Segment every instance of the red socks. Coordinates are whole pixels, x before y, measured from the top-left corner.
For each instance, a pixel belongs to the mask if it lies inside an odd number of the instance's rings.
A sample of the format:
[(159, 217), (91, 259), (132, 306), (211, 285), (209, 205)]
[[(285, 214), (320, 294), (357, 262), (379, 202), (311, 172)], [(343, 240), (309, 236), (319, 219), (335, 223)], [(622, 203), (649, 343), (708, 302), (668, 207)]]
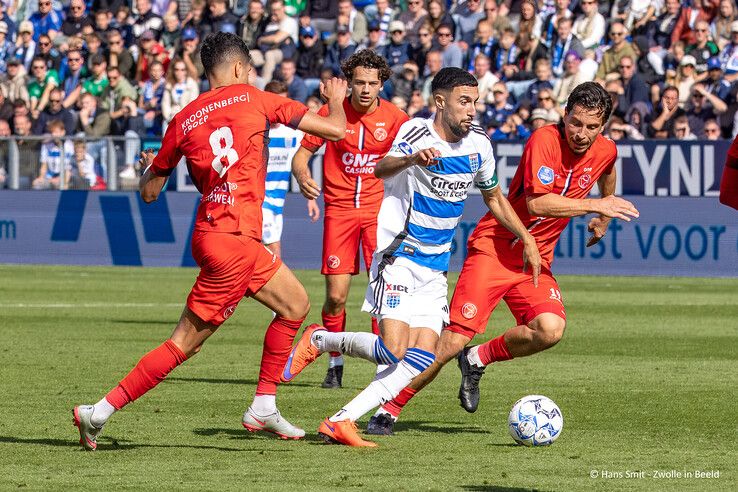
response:
[(135, 366), (124, 379), (120, 381), (119, 385), (109, 392), (105, 397), (112, 406), (119, 410), (129, 403), (137, 399), (160, 383), (173, 369), (187, 360), (186, 356), (172, 340), (168, 339), (161, 345), (143, 356)]
[[(335, 315), (331, 315), (322, 310), (322, 317), (323, 325), (327, 330), (328, 332), (335, 333), (340, 333), (345, 331), (346, 317), (345, 309), (343, 310), (339, 314)], [(339, 352), (330, 352), (330, 357), (337, 357), (342, 354)]]
[(509, 360), (513, 358), (504, 339), (504, 335), (501, 335), (479, 346), (478, 350), (478, 354), (481, 361), (485, 366), (493, 362)]
[(415, 395), (417, 391), (406, 386), (394, 399), (384, 404), (382, 408), (392, 415), (393, 417), (398, 418), (401, 412), (404, 407)]
[(255, 394), (276, 394), (276, 388), (292, 348), (292, 344), (297, 332), (302, 324), (303, 320), (290, 320), (276, 316), (268, 327), (265, 336), (258, 383)]
[(738, 168), (731, 167), (729, 161), (724, 168), (721, 182), (719, 199), (722, 204), (738, 209)]

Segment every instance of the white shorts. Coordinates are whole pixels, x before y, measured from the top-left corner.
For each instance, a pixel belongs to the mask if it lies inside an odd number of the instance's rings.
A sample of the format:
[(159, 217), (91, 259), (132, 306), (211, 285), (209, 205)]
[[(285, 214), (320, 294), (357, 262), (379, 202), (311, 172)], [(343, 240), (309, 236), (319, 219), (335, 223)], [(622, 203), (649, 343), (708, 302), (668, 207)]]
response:
[(262, 228), (262, 242), (266, 245), (272, 244), (280, 241), (283, 228), (283, 214), (276, 214), (271, 210), (266, 208), (262, 208), (263, 219)]
[(407, 323), (411, 328), (430, 328), (440, 335), (444, 326), (449, 323), (449, 311), (447, 298), (448, 286), (445, 272), (431, 269), (413, 262), (405, 257), (392, 257), (390, 262), (380, 263), (383, 258), (374, 256), (370, 271), (370, 279), (362, 309), (376, 317), (380, 321), (385, 318)]

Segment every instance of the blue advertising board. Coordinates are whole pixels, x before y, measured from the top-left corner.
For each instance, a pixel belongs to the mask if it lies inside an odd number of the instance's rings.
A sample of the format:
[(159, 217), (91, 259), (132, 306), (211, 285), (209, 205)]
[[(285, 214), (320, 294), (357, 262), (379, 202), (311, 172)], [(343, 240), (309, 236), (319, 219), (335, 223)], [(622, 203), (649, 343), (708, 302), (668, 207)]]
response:
[[(68, 264), (77, 265), (195, 266), (190, 253), (190, 239), (199, 195), (194, 193), (163, 193), (158, 201), (149, 205), (143, 203), (137, 193), (127, 193), (70, 191), (66, 192), (0, 192), (0, 263)], [(738, 276), (738, 211), (722, 206), (714, 197), (657, 197), (629, 196), (641, 212), (641, 217), (631, 222), (613, 221), (606, 237), (592, 248), (584, 247), (588, 238), (586, 217), (574, 218), (563, 234), (555, 250), (554, 272), (558, 273), (632, 275), (671, 275), (733, 277)], [(320, 268), (322, 239), (322, 220), (313, 224), (308, 217), (305, 202), (299, 194), (289, 194), (286, 202), (282, 245), (284, 261), (292, 268), (315, 269)], [(460, 226), (456, 232), (453, 243), (451, 270), (459, 270), (466, 255), (466, 240), (486, 208), (478, 195), (469, 197)]]

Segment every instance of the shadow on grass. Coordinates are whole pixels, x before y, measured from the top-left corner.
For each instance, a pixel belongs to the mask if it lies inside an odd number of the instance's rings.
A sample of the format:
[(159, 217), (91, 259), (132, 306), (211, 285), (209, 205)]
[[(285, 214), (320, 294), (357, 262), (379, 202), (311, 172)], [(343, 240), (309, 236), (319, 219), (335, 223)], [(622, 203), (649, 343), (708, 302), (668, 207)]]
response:
[(490, 485), (462, 485), (460, 489), (467, 491), (490, 492), (544, 492), (540, 489), (530, 488), (510, 487)]
[(395, 424), (395, 430), (399, 432), (410, 430), (415, 430), (423, 432), (430, 432), (446, 434), (459, 434), (463, 433), (482, 434), (489, 434), (487, 430), (477, 427), (446, 425), (436, 425), (432, 423), (419, 421), (400, 421)]
[[(155, 444), (135, 443), (122, 439), (118, 439), (111, 437), (99, 437), (97, 452), (104, 451), (125, 451), (142, 448), (157, 449), (155, 448), (174, 449), (191, 449), (212, 450), (228, 452), (249, 452), (262, 453), (266, 450), (262, 448), (255, 449), (239, 448), (234, 448), (210, 445), (165, 444)], [(77, 442), (71, 439), (27, 438), (23, 438), (8, 436), (0, 436), (0, 443), (61, 447), (76, 448), (81, 449), (81, 445)], [(269, 452), (277, 451), (290, 452), (289, 448), (282, 450), (269, 450)]]
[[(224, 428), (200, 428), (193, 430), (193, 433), (200, 436), (205, 436), (209, 437), (222, 435), (228, 437), (228, 439), (249, 439), (256, 438), (260, 440), (282, 440), (273, 434), (266, 432), (250, 432), (244, 429)], [(324, 444), (324, 441), (319, 436), (309, 434), (299, 440), (300, 442), (319, 443)], [(285, 441), (290, 441), (289, 439)]]
[[(258, 381), (255, 379), (239, 379), (217, 378), (206, 378), (184, 377), (168, 377), (165, 381), (172, 382), (194, 382), (212, 384), (222, 384), (245, 385), (257, 385)], [(292, 383), (288, 383), (289, 386), (313, 388), (318, 386), (313, 384), (291, 382)]]
[(113, 323), (128, 324), (153, 325), (169, 325), (176, 326), (176, 320), (154, 320), (132, 319), (113, 319), (108, 321)]

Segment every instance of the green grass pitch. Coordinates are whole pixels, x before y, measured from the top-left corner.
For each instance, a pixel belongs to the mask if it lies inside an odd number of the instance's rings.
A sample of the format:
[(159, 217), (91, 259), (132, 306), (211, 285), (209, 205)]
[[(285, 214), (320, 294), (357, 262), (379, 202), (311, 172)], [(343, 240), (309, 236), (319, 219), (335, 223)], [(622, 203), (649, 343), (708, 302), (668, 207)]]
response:
[[(170, 335), (196, 273), (194, 269), (41, 267), (0, 266), (0, 372), (0, 489), (247, 490), (738, 490), (737, 450), (738, 326), (737, 279), (708, 279), (563, 276), (559, 278), (570, 321), (563, 341), (553, 349), (532, 357), (492, 365), (482, 381), (482, 401), (476, 414), (465, 414), (457, 402), (458, 369), (452, 364), (407, 407), (393, 437), (376, 438), (381, 448), (372, 450), (323, 445), (315, 433), (319, 422), (357, 394), (372, 378), (374, 367), (362, 360), (347, 360), (343, 390), (319, 389), (327, 362), (322, 358), (291, 385), (280, 388), (277, 403), (286, 417), (309, 432), (304, 442), (280, 441), (268, 435), (248, 434), (239, 423), (254, 392), (264, 331), (272, 313), (248, 299), (196, 357), (174, 371), (166, 382), (110, 419), (95, 453), (80, 452), (70, 410), (75, 404), (96, 402), (148, 351)], [(532, 393), (546, 394), (561, 407), (565, 420), (563, 434), (551, 448), (515, 447), (506, 430), (507, 413), (517, 398)], [(366, 280), (357, 276), (347, 310), (349, 329), (369, 330), (368, 318), (359, 311)], [(308, 321), (319, 321), (324, 279), (315, 271), (299, 271), (314, 305)], [(506, 306), (500, 306), (490, 323), (486, 339), (513, 324)], [(720, 473), (716, 478), (689, 477), (697, 471)]]

